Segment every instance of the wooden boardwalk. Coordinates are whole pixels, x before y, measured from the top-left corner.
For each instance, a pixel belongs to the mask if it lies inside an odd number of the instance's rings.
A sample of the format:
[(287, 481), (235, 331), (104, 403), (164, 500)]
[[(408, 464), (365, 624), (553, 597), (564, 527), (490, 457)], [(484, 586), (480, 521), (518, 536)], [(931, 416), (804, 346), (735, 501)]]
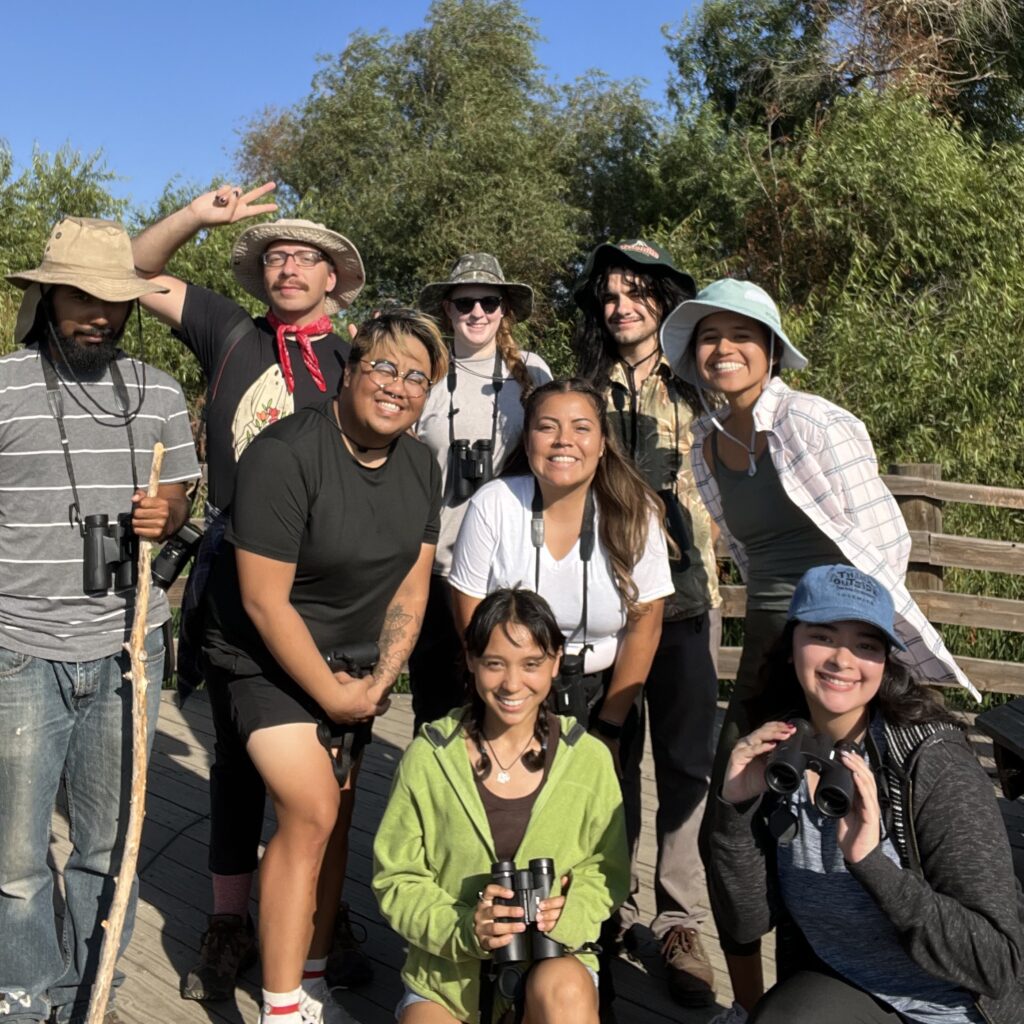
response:
[[(126, 1024), (174, 1021), (183, 1024), (255, 1024), (258, 1014), (258, 967), (246, 972), (233, 1001), (201, 1004), (179, 998), (179, 980), (195, 961), (209, 905), (210, 889), (206, 862), (208, 827), (208, 772), (212, 757), (213, 727), (204, 693), (194, 696), (182, 711), (175, 707), (168, 692), (163, 698), (149, 777), (147, 811), (140, 863), (140, 897), (133, 939), (119, 966), (127, 978), (117, 997), (118, 1012)], [(403, 942), (383, 923), (369, 888), (372, 843), (395, 767), (412, 735), (412, 716), (408, 696), (397, 696), (389, 713), (379, 721), (361, 773), (345, 893), (355, 922), (367, 929), (366, 950), (375, 963), (376, 977), (370, 986), (342, 995), (342, 1002), (361, 1024), (389, 1024), (402, 989), (398, 972), (404, 957)], [(682, 1010), (668, 999), (662, 981), (647, 976), (636, 964), (621, 958), (614, 967), (619, 998), (615, 1008), (620, 1024), (662, 1024), (667, 1021), (705, 1024), (718, 1010)], [(654, 857), (652, 764), (648, 753), (643, 767), (645, 811), (640, 853), (641, 908), (653, 917), (652, 874)], [(732, 996), (711, 921), (704, 929), (705, 943), (716, 967), (719, 1002), (728, 1006)], [(1024, 873), (1024, 811), (1002, 801), (1018, 861), (1018, 875)], [(54, 860), (62, 864), (68, 848), (64, 822), (55, 817)], [(984, 738), (975, 737), (983, 761), (991, 754)], [(274, 829), (269, 812), (264, 824), (264, 842)], [(772, 945), (768, 942), (765, 949), (770, 982)]]

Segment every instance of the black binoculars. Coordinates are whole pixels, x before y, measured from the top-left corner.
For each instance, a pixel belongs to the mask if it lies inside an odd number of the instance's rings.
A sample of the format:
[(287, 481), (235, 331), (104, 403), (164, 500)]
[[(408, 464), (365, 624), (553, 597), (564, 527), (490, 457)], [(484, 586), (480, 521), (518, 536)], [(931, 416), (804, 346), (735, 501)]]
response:
[(591, 708), (600, 695), (600, 682), (595, 678), (592, 692), (588, 692), (587, 681), (584, 670), (585, 655), (581, 653), (563, 653), (558, 674), (553, 680), (548, 702), (550, 710), (556, 714), (574, 718), (586, 728)]
[(324, 655), (326, 662), (333, 672), (345, 672), (354, 678), (363, 678), (370, 674), (379, 661), (380, 651), (376, 641), (367, 641), (347, 645), (329, 650)]
[(449, 466), (452, 477), (452, 495), (455, 501), (460, 502), (472, 497), (478, 487), (490, 481), (494, 477), (493, 464), (493, 447), (490, 439), (480, 439), (471, 443), (468, 439), (456, 439), (452, 441), (449, 453)]
[(187, 521), (177, 533), (168, 540), (153, 561), (151, 567), (152, 576), (154, 584), (164, 590), (169, 589), (195, 554), (203, 537), (203, 532)]
[(139, 541), (131, 525), (131, 513), (119, 513), (112, 524), (106, 514), (87, 515), (82, 526), (83, 544), (83, 588), (86, 593), (107, 592), (113, 586), (115, 590), (131, 589), (137, 584)]
[(765, 768), (765, 780), (769, 788), (778, 794), (787, 795), (796, 791), (805, 772), (810, 769), (820, 776), (815, 792), (814, 803), (819, 812), (829, 818), (840, 818), (849, 813), (856, 787), (852, 774), (838, 756), (845, 750), (856, 751), (856, 745), (843, 741), (834, 744), (827, 738), (813, 733), (810, 723), (801, 719), (794, 719), (789, 723), (797, 729), (790, 738), (779, 743), (769, 756)]
[(537, 929), (538, 903), (550, 895), (555, 875), (554, 861), (548, 857), (530, 860), (528, 869), (517, 870), (514, 861), (498, 861), (492, 865), (491, 882), (514, 892), (513, 898), (495, 898), (495, 906), (521, 907), (525, 912), (522, 918), (495, 918), (496, 921), (522, 922), (527, 925), (526, 931), (514, 934), (510, 944), (493, 951), (492, 958), (495, 964), (500, 965), (560, 957), (564, 951), (562, 945)]

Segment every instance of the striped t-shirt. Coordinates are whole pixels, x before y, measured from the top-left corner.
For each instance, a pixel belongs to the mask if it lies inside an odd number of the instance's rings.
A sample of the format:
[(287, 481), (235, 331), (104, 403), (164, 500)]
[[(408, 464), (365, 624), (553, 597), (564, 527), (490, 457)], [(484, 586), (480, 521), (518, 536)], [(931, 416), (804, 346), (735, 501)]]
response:
[[(0, 647), (51, 660), (86, 661), (108, 656), (121, 650), (131, 626), (135, 590), (86, 595), (83, 589), (83, 540), (77, 526), (68, 522), (72, 491), (57, 424), (48, 404), (40, 354), (32, 346), (0, 358)], [(114, 522), (118, 513), (130, 512), (133, 487), (128, 437), (108, 369), (101, 378), (80, 384), (58, 369), (63, 399), (63, 413), (82, 516), (104, 513)], [(155, 442), (161, 441), (166, 448), (160, 483), (178, 483), (198, 478), (199, 472), (185, 401), (180, 385), (166, 373), (121, 354), (117, 360), (127, 391), (129, 412), (139, 409), (132, 422), (137, 479), (141, 488), (147, 487)], [(162, 624), (170, 614), (165, 593), (152, 590), (148, 619), (149, 628)]]

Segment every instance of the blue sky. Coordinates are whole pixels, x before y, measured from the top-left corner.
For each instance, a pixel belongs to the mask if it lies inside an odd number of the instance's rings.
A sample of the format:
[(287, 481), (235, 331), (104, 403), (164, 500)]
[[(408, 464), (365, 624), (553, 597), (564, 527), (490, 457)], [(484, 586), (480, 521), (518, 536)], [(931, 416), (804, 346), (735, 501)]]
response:
[[(0, 65), (0, 89), (5, 99), (0, 131), (14, 155), (17, 171), (26, 166), (34, 145), (51, 152), (66, 142), (86, 154), (102, 147), (108, 167), (122, 178), (112, 190), (145, 207), (154, 201), (172, 176), (202, 185), (214, 175), (231, 173), (239, 128), (267, 106), (288, 107), (308, 93), (318, 54), (340, 52), (352, 31), (385, 29), (399, 35), (423, 24), (429, 0), (391, 0), (378, 4), (323, 0), (220, 2), (185, 0), (159, 5), (140, 0), (59, 0), (46, 4), (38, 1), (4, 7), (4, 58)], [(646, 78), (648, 96), (662, 102), (671, 68), (660, 26), (677, 25), (696, 0), (640, 0), (630, 5), (603, 0), (524, 0), (523, 5), (547, 41), (538, 48), (538, 57), (556, 80), (567, 81), (594, 67), (615, 78)]]

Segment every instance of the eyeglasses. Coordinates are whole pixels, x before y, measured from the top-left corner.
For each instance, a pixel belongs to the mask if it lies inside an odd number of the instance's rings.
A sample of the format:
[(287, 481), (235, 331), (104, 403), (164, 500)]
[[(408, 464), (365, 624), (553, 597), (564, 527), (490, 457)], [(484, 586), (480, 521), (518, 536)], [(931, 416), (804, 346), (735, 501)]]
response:
[(298, 266), (305, 268), (312, 268), (320, 262), (326, 261), (327, 257), (322, 253), (311, 250), (300, 250), (296, 252), (290, 252), (278, 250), (262, 253), (261, 260), (263, 266), (273, 268), (280, 268), (286, 265), (289, 258), (293, 259)]
[(413, 368), (401, 376), (398, 369), (390, 360), (381, 359), (373, 361), (361, 360), (359, 361), (368, 366), (370, 379), (381, 388), (392, 386), (401, 378), (405, 386), (406, 394), (411, 398), (421, 397), (431, 386), (431, 382), (428, 376), (421, 371)]
[(488, 315), (492, 314), (500, 307), (502, 300), (500, 296), (489, 295), (479, 298), (461, 297), (450, 300), (460, 314), (468, 314), (472, 312), (478, 303), (483, 312)]

